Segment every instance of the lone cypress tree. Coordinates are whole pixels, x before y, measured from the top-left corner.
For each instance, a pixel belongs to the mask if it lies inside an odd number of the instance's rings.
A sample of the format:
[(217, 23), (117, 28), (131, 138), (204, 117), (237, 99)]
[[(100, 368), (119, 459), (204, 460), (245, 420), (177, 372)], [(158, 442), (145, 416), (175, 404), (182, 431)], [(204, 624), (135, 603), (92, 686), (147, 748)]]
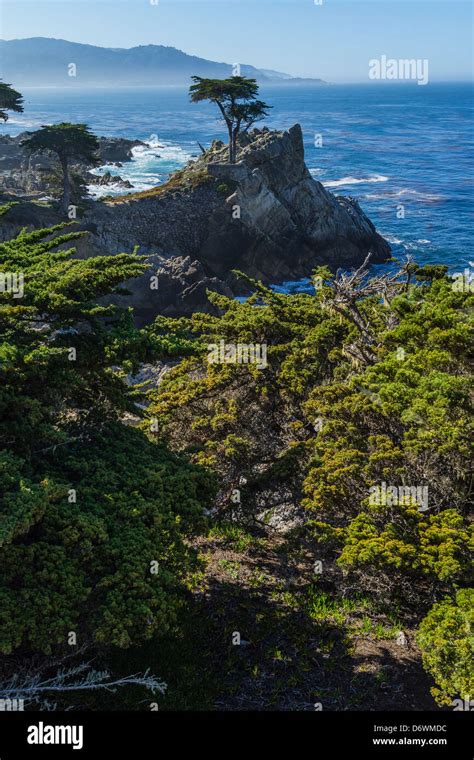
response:
[(229, 135), (229, 163), (235, 163), (237, 150), (237, 142), (239, 134), (246, 131), (255, 123), (267, 115), (268, 111), (271, 107), (257, 98), (259, 88), (256, 80), (240, 76), (234, 76), (230, 78), (221, 80), (217, 79), (208, 79), (193, 75), (192, 79), (196, 83), (189, 88), (191, 102), (199, 102), (207, 100), (216, 104), (220, 111), (226, 124)]
[(68, 212), (71, 196), (70, 164), (72, 160), (84, 160), (93, 164), (98, 162), (97, 152), (99, 145), (97, 138), (89, 130), (86, 124), (73, 124), (65, 122), (59, 124), (44, 126), (30, 137), (23, 141), (22, 145), (31, 153), (42, 152), (48, 152), (56, 155), (61, 165), (63, 190), (60, 207), (64, 213)]

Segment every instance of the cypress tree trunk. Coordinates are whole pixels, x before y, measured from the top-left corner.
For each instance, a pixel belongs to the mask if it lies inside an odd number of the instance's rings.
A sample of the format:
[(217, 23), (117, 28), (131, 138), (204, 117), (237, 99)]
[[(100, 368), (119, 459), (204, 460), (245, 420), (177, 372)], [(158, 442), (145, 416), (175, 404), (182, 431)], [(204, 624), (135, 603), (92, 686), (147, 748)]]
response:
[(234, 152), (233, 131), (232, 126), (229, 122), (228, 126), (229, 138), (229, 163), (234, 163)]
[(71, 194), (71, 189), (67, 157), (65, 156), (61, 156), (60, 159), (63, 175), (63, 193), (60, 206), (62, 211), (67, 214), (69, 209)]
[(236, 163), (237, 147), (237, 142), (238, 130), (239, 129), (235, 128), (232, 133), (232, 163)]
[(222, 115), (227, 127), (229, 136), (229, 163), (234, 163), (233, 138), (233, 132), (232, 123), (226, 113), (224, 108), (220, 102), (216, 100), (215, 102), (221, 112)]

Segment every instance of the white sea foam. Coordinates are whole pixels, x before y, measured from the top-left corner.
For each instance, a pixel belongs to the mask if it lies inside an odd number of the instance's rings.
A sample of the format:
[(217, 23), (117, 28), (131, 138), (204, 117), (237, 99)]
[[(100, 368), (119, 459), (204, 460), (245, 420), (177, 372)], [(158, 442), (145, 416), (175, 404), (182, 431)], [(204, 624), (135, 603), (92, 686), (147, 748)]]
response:
[(397, 245), (399, 244), (403, 244), (404, 241), (392, 235), (388, 234), (383, 234), (383, 237), (391, 244)]
[(411, 199), (415, 201), (423, 201), (434, 202), (443, 200), (443, 196), (431, 193), (425, 193), (409, 188), (405, 188), (400, 190), (384, 193), (366, 193), (363, 197), (368, 200), (382, 200), (394, 198), (399, 199), (403, 198), (407, 199)]
[(120, 195), (128, 193), (145, 191), (164, 183), (168, 177), (169, 173), (183, 166), (192, 158), (191, 154), (178, 145), (158, 140), (148, 142), (142, 146), (137, 146), (132, 149), (132, 161), (124, 162), (122, 166), (106, 165), (93, 169), (91, 173), (101, 176), (108, 172), (114, 175), (119, 175), (123, 180), (127, 180), (134, 186), (130, 188), (125, 188), (119, 184), (115, 183), (103, 186), (93, 185), (88, 186), (89, 194), (94, 198), (99, 198), (109, 195)]
[(397, 237), (389, 233), (380, 232), (383, 236), (390, 244), (395, 245), (403, 245), (407, 249), (411, 250), (420, 248), (420, 246), (427, 245), (431, 243), (431, 241), (426, 239), (419, 239), (412, 241), (407, 241)]
[[(9, 115), (8, 119), (7, 126), (12, 134), (12, 136), (16, 136), (22, 132), (30, 128), (39, 128), (45, 120), (31, 119), (27, 119), (23, 114), (19, 117), (15, 117), (14, 115)], [(15, 127), (17, 125), (21, 126), (21, 130), (13, 129), (12, 131), (11, 127)]]
[(344, 177), (340, 179), (335, 180), (323, 181), (322, 184), (327, 188), (353, 185), (375, 183), (387, 182), (389, 179), (389, 177), (382, 175), (376, 174), (368, 177), (362, 178), (358, 178), (350, 176)]

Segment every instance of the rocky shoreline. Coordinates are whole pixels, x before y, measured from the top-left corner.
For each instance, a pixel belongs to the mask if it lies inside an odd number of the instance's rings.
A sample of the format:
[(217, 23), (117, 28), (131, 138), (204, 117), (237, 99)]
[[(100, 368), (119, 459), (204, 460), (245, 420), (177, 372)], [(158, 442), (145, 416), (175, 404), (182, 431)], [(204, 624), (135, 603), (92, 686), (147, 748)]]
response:
[[(57, 170), (57, 163), (53, 157), (43, 154), (36, 154), (30, 155), (22, 146), (22, 142), (33, 133), (24, 132), (14, 136), (0, 136), (0, 191), (14, 194), (23, 197), (33, 197), (49, 196), (55, 186), (52, 178)], [(101, 165), (109, 165), (112, 170), (101, 176), (91, 173), (92, 165), (83, 162), (71, 164), (72, 173), (78, 173), (87, 185), (102, 185), (115, 184), (131, 190), (132, 184), (111, 172), (133, 159), (133, 148), (146, 145), (142, 141), (123, 138), (99, 137), (98, 159)]]
[[(111, 297), (114, 302), (133, 306), (138, 324), (149, 323), (158, 313), (174, 316), (214, 310), (208, 300), (206, 290), (212, 290), (232, 297), (248, 293), (248, 287), (234, 276), (233, 270), (237, 269), (267, 285), (309, 277), (316, 266), (325, 264), (334, 269), (359, 265), (370, 251), (373, 264), (390, 258), (390, 245), (378, 233), (355, 199), (333, 195), (312, 177), (305, 164), (302, 128), (297, 124), (287, 131), (273, 131), (263, 127), (241, 136), (236, 164), (227, 164), (227, 148), (218, 140), (205, 153), (171, 176), (167, 183), (148, 191), (86, 202), (77, 221), (80, 228), (90, 233), (78, 243), (76, 255), (81, 258), (130, 251), (137, 246), (140, 254), (147, 254), (150, 266), (145, 274), (125, 284), (131, 295)], [(3, 224), (2, 238), (11, 237), (22, 226), (47, 226), (61, 220), (52, 204), (40, 204), (26, 194), (37, 187), (51, 166), (51, 159), (23, 156), (19, 137), (0, 139), (0, 179), (8, 173), (18, 182), (20, 177), (27, 200), (12, 210)], [(100, 138), (100, 162), (115, 165), (131, 160), (133, 147), (144, 143), (117, 138)], [(111, 171), (105, 178), (92, 175), (98, 184), (122, 182), (121, 177)], [(11, 193), (0, 180), (0, 189), (9, 193), (5, 198), (23, 195), (18, 191)], [(88, 180), (90, 167), (78, 166), (77, 170)]]

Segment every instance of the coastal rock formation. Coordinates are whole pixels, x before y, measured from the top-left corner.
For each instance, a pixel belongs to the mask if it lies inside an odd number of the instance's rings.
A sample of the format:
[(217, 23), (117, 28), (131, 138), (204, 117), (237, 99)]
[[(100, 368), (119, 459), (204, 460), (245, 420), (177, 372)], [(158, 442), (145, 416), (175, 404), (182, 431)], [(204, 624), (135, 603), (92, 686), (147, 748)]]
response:
[[(8, 135), (0, 136), (0, 190), (17, 194), (22, 196), (29, 195), (33, 197), (43, 194), (49, 194), (55, 186), (54, 176), (58, 171), (57, 161), (53, 155), (41, 154), (31, 154), (23, 148), (22, 143), (31, 133), (24, 132), (12, 137)], [(120, 138), (99, 137), (99, 144), (98, 157), (100, 164), (120, 164), (132, 160), (134, 147), (144, 145), (143, 141)], [(107, 182), (100, 182), (100, 178), (90, 173), (90, 165), (83, 163), (73, 163), (71, 167), (72, 172), (80, 175), (89, 184), (107, 184)], [(117, 184), (124, 183), (123, 188), (130, 187), (121, 177), (114, 177), (109, 181)]]
[[(90, 202), (79, 224), (91, 234), (77, 245), (79, 257), (130, 251), (138, 245), (138, 252), (149, 256), (150, 267), (143, 276), (126, 285), (132, 295), (117, 297), (117, 303), (133, 305), (139, 323), (152, 320), (156, 314), (180, 315), (212, 310), (206, 295), (207, 288), (231, 296), (248, 294), (248, 286), (236, 278), (231, 270), (237, 269), (268, 284), (308, 277), (317, 265), (326, 264), (333, 268), (359, 265), (370, 250), (373, 262), (382, 262), (390, 256), (390, 245), (379, 235), (354, 198), (334, 196), (312, 177), (305, 164), (302, 130), (298, 124), (287, 131), (256, 130), (241, 136), (236, 165), (227, 164), (227, 149), (221, 141), (215, 141), (209, 150), (172, 176), (166, 184), (144, 192)], [(108, 141), (107, 148), (102, 142), (102, 156), (123, 159), (130, 149), (130, 141)], [(152, 277), (159, 283), (155, 289), (149, 287)]]
[(145, 142), (138, 140), (131, 140), (120, 137), (102, 137), (98, 137), (99, 143), (99, 157), (102, 163), (112, 163), (117, 164), (129, 161), (133, 158), (133, 147), (145, 146)]
[[(226, 205), (240, 215), (240, 224), (229, 223), (229, 209), (216, 215), (201, 254), (202, 259), (212, 264), (217, 274), (223, 274), (226, 269), (243, 264), (246, 272), (267, 282), (303, 277), (309, 275), (316, 264), (323, 263), (340, 266), (349, 266), (359, 263), (370, 249), (373, 253), (372, 261), (383, 261), (389, 253), (389, 247), (354, 199), (335, 197), (312, 177), (304, 162), (303, 136), (300, 125), (296, 125), (287, 132), (277, 133), (265, 129), (246, 137), (240, 151), (238, 164), (212, 163), (208, 166), (208, 172), (219, 181), (233, 185), (236, 189), (226, 200)], [(234, 232), (238, 225), (238, 243)]]
[(105, 171), (103, 175), (89, 175), (88, 180), (89, 184), (100, 186), (107, 186), (112, 185), (122, 187), (128, 189), (133, 188), (133, 186), (128, 180), (124, 180), (118, 175), (112, 175), (109, 171)]
[[(166, 304), (166, 313), (189, 314), (188, 303), (195, 309), (208, 309), (205, 287), (241, 294), (248, 292), (245, 284), (237, 281), (231, 270), (238, 269), (268, 284), (308, 277), (316, 265), (327, 264), (332, 267), (348, 267), (360, 264), (370, 250), (373, 262), (382, 262), (390, 256), (390, 246), (378, 233), (355, 199), (334, 196), (312, 177), (305, 164), (302, 131), (298, 124), (287, 131), (255, 130), (241, 139), (237, 164), (226, 164), (227, 149), (219, 140), (202, 156), (174, 175), (167, 184), (146, 192), (112, 199), (108, 202), (97, 204), (85, 214), (84, 223), (92, 234), (96, 245), (111, 253), (138, 245), (140, 253), (158, 255), (162, 261), (177, 262), (159, 266), (160, 293), (144, 293), (142, 286), (132, 285), (131, 301), (138, 312), (157, 313), (163, 310), (162, 292), (167, 291), (178, 299)], [(195, 277), (199, 270), (203, 277), (199, 288)]]
[(209, 301), (206, 294), (207, 289), (233, 298), (233, 291), (221, 280), (207, 275), (201, 263), (196, 260), (192, 261), (189, 256), (167, 259), (160, 256), (150, 256), (149, 260), (150, 268), (139, 277), (124, 283), (124, 287), (132, 294), (128, 297), (116, 296), (108, 296), (103, 302), (123, 305), (125, 299), (133, 304), (135, 320), (138, 326), (150, 323), (157, 314), (169, 316), (190, 316), (196, 311), (216, 313), (215, 309)]

